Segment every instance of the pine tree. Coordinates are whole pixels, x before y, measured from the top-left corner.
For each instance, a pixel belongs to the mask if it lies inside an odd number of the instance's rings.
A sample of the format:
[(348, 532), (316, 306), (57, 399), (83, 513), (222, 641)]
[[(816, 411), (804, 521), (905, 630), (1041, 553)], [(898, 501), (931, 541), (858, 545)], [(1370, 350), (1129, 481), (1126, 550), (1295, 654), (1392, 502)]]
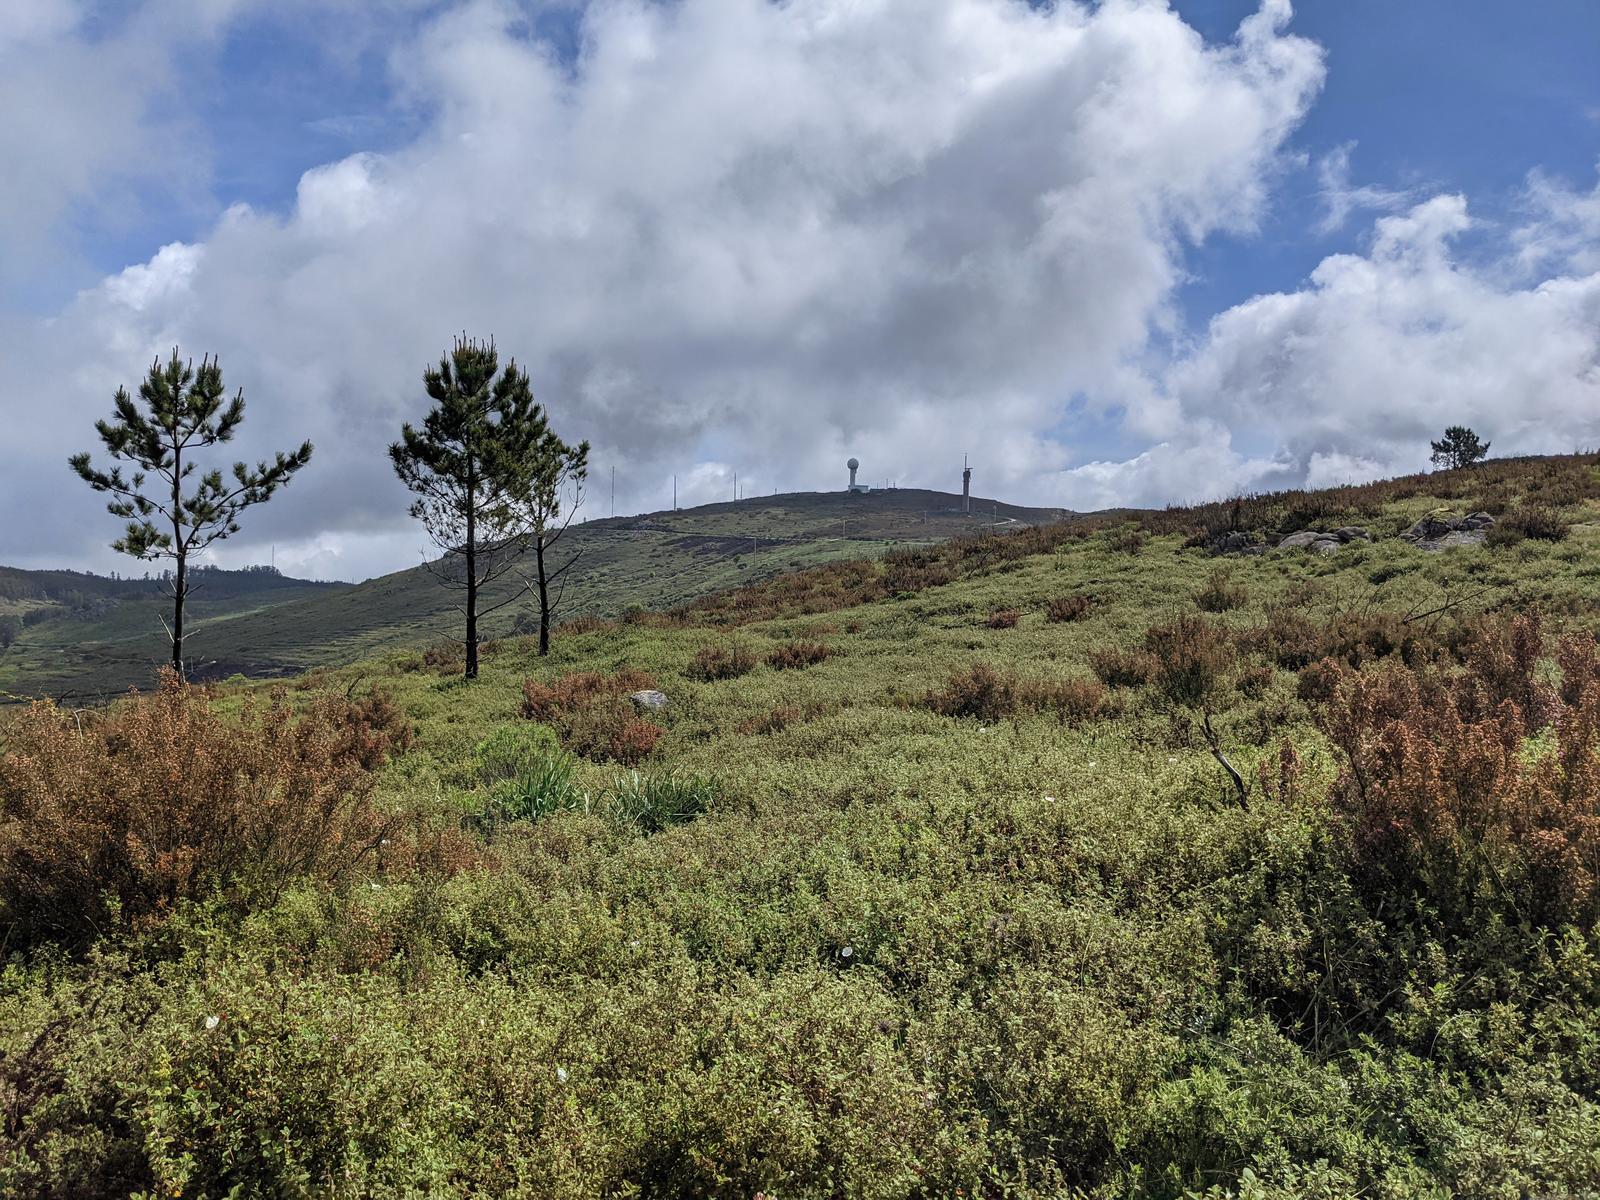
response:
[(389, 452), (398, 476), (417, 497), (410, 509), (443, 555), (430, 568), (443, 585), (464, 592), (466, 679), (478, 676), (479, 619), (515, 601), (527, 588), (481, 612), (478, 601), (485, 587), (514, 569), (532, 539), (540, 548), (541, 560), (560, 512), (559, 489), (570, 475), (560, 464), (586, 461), (587, 444), (570, 449), (551, 432), (545, 410), (534, 401), (528, 376), (511, 360), (501, 372), (495, 345), (461, 337), (435, 368), (424, 371), (424, 389), (434, 404), (419, 430), (408, 423)]
[(238, 519), (246, 508), (266, 501), (310, 460), (313, 448), (308, 440), (296, 450), (252, 467), (236, 461), (228, 481), (216, 467), (200, 475), (187, 495), (183, 486), (199, 469), (195, 453), (231, 440), (245, 415), (242, 389), (227, 401), (219, 363), (207, 356), (197, 370), (174, 349), (168, 362), (155, 361), (140, 388), (138, 404), (123, 387), (114, 395), (115, 418), (96, 422), (96, 429), (111, 458), (134, 464), (130, 478), (119, 464), (104, 472), (93, 466), (88, 451), (72, 456), (68, 465), (95, 490), (112, 494), (107, 511), (128, 522), (123, 535), (111, 548), (141, 560), (172, 559), (173, 571), (162, 575), (175, 608), (169, 633), (173, 669), (184, 674), (184, 607), (190, 591), (189, 562), (196, 554), (239, 531)]
[(1464, 426), (1452, 426), (1447, 428), (1443, 439), (1430, 442), (1432, 452), (1431, 459), (1435, 466), (1448, 469), (1468, 467), (1486, 457), (1491, 444), (1481, 442), (1475, 432)]

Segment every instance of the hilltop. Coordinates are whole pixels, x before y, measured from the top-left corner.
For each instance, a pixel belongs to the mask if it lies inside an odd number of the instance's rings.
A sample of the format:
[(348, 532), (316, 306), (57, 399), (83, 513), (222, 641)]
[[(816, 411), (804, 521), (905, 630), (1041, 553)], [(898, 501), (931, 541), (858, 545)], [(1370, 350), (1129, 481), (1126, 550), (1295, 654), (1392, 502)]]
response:
[[(290, 681), (181, 691), (91, 714), (12, 713), (0, 769), (0, 919), (12, 956), (0, 994), (0, 1094), (9, 1098), (0, 1188), (22, 1194), (630, 1195), (1229, 1198), (1593, 1195), (1600, 1191), (1600, 652), (1600, 469), (1585, 457), (1524, 461), (1356, 487), (1049, 525), (789, 571), (669, 612), (636, 611), (568, 626), (543, 661), (528, 638), (501, 639), (469, 685), (450, 660), (396, 650)], [(1496, 516), (1493, 537), (1434, 551), (1398, 536), (1418, 523), (1475, 512)], [(1365, 531), (1331, 547), (1213, 553), (1234, 532), (1258, 549), (1304, 527)], [(650, 686), (669, 703), (640, 709), (627, 696)]]
[[(897, 546), (924, 545), (964, 534), (1024, 528), (1061, 518), (1063, 511), (1022, 507), (975, 497), (971, 515), (962, 515), (959, 495), (916, 489), (889, 489), (866, 494), (792, 493), (626, 517), (593, 520), (571, 527), (561, 549), (580, 553), (560, 616), (615, 615), (631, 608), (666, 608), (775, 573), (839, 559), (874, 555)], [(251, 572), (211, 572), (193, 602), (190, 638), (197, 677), (280, 676), (347, 662), (389, 648), (423, 645), (460, 634), (455, 597), (421, 566), (353, 585), (311, 583)], [(133, 685), (149, 685), (169, 654), (160, 623), (165, 615), (155, 581), (113, 580), (70, 572), (26, 572), (0, 568), (0, 596), (16, 591), (18, 598), (0, 603), (36, 613), (8, 654), (0, 655), (0, 692), (16, 695), (113, 694)], [(486, 622), (487, 636), (508, 636), (519, 618), (536, 612), (531, 597), (502, 609)], [(487, 592), (486, 606), (496, 604), (523, 586), (515, 571)]]

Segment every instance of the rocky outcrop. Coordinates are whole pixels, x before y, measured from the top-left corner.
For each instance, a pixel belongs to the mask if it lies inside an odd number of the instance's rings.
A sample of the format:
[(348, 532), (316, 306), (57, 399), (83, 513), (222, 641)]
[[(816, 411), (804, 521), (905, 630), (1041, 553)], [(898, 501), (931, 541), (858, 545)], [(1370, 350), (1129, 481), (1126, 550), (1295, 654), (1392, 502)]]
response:
[(670, 702), (667, 696), (660, 691), (647, 689), (632, 694), (629, 698), (636, 708), (643, 710), (656, 710), (663, 709), (669, 706)]
[(1461, 546), (1483, 544), (1488, 530), (1496, 525), (1496, 519), (1488, 513), (1478, 512), (1457, 516), (1443, 512), (1434, 512), (1420, 519), (1400, 535), (1401, 539), (1428, 551), (1436, 551)]
[(1278, 550), (1304, 549), (1319, 555), (1328, 555), (1336, 553), (1344, 546), (1353, 542), (1369, 542), (1373, 539), (1365, 528), (1351, 526), (1329, 531), (1323, 531), (1308, 529), (1289, 534), (1279, 541)]

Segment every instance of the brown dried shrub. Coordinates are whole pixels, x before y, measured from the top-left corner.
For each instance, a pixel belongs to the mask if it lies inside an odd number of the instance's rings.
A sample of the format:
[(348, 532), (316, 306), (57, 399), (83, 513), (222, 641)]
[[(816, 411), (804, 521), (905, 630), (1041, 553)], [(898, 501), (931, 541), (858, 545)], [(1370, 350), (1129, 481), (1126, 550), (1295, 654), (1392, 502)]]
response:
[(1020, 621), (1021, 613), (1014, 609), (999, 609), (991, 612), (985, 621), (985, 625), (991, 629), (1007, 629), (1014, 628)]
[(1203, 611), (1211, 613), (1220, 613), (1243, 607), (1248, 601), (1248, 592), (1246, 588), (1233, 582), (1231, 572), (1226, 569), (1220, 568), (1211, 573), (1206, 582), (1194, 595), (1195, 604)]
[(557, 733), (568, 750), (592, 761), (601, 762), (613, 761), (626, 765), (636, 765), (651, 755), (665, 731), (662, 727), (639, 716), (629, 701), (618, 697), (605, 697), (590, 702), (566, 714), (557, 725)]
[(1132, 688), (1142, 686), (1150, 682), (1155, 672), (1155, 664), (1149, 655), (1142, 651), (1110, 646), (1092, 650), (1087, 657), (1087, 662), (1092, 672), (1107, 686)]
[(816, 641), (794, 640), (775, 648), (766, 657), (766, 662), (776, 670), (801, 669), (815, 665), (832, 656), (836, 652), (825, 643)]
[(84, 720), (46, 704), (34, 704), (9, 723), (0, 764), (0, 920), (21, 943), (48, 938), (75, 944), (124, 920), (151, 921), (184, 899), (219, 893), (236, 903), (270, 902), (295, 878), (340, 883), (375, 850), (392, 821), (373, 805), (373, 771), (407, 737), (392, 705), (380, 696), (355, 704), (337, 697), (320, 697), (298, 713), (280, 698), (230, 720), (214, 711), (204, 690), (185, 685), (169, 671), (155, 694), (132, 697), (107, 712)]
[(523, 718), (553, 724), (563, 716), (577, 711), (598, 699), (614, 697), (624, 697), (638, 691), (656, 688), (655, 678), (645, 672), (632, 668), (624, 668), (614, 673), (583, 671), (570, 673), (547, 683), (530, 678), (525, 680), (523, 686), (524, 699), (520, 711)]
[(1197, 615), (1182, 614), (1170, 621), (1148, 628), (1144, 640), (1145, 649), (1153, 663), (1152, 682), (1170, 703), (1191, 707), (1203, 707), (1214, 693), (1236, 656), (1235, 648), (1226, 631)]
[(1503, 528), (1524, 538), (1554, 542), (1562, 541), (1568, 536), (1569, 524), (1555, 509), (1547, 504), (1520, 506), (1500, 519), (1492, 532), (1496, 533)]
[(756, 666), (758, 659), (754, 650), (741, 642), (730, 642), (725, 645), (706, 646), (699, 649), (684, 670), (684, 675), (688, 678), (704, 682), (727, 680), (745, 675)]
[(1098, 718), (1107, 712), (1106, 686), (1097, 679), (1074, 678), (1056, 681), (1029, 683), (1018, 686), (1028, 707), (1054, 713), (1063, 724), (1074, 725)]
[(465, 666), (465, 650), (463, 645), (456, 641), (442, 641), (425, 648), (422, 657), (424, 667), (447, 672)]
[[(1345, 769), (1331, 797), (1344, 826), (1353, 875), (1375, 899), (1400, 895), (1425, 904), (1462, 936), (1481, 929), (1485, 905), (1519, 924), (1550, 928), (1569, 922), (1591, 930), (1600, 914), (1600, 657), (1592, 638), (1568, 638), (1558, 648), (1562, 687), (1543, 693), (1535, 682), (1527, 688), (1528, 706), (1512, 698), (1484, 702), (1511, 689), (1480, 659), (1459, 672), (1392, 662), (1362, 672), (1341, 666), (1333, 697), (1318, 709), (1318, 722), (1345, 759)], [(1501, 642), (1521, 655), (1531, 631), (1507, 629)], [(1531, 746), (1528, 739), (1547, 720), (1552, 735)]]
[(925, 706), (940, 714), (951, 717), (969, 717), (992, 722), (1011, 715), (1018, 709), (1018, 688), (1014, 680), (985, 663), (978, 663), (965, 670), (954, 673), (944, 687), (928, 693), (924, 700)]
[(1089, 596), (1077, 593), (1052, 598), (1048, 603), (1045, 612), (1047, 621), (1054, 623), (1069, 623), (1078, 621), (1086, 617), (1092, 606)]

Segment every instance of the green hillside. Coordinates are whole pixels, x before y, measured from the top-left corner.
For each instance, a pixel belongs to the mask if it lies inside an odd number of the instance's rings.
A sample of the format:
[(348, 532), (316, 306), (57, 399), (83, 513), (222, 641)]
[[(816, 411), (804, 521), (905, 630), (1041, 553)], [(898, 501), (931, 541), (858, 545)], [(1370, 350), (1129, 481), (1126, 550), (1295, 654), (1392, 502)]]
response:
[[(22, 1195), (605, 1196), (1249, 1198), (1594, 1196), (1600, 1185), (1600, 476), (1589, 457), (1503, 463), (1383, 484), (1069, 523), (782, 575), (675, 613), (637, 613), (567, 631), (544, 661), (525, 638), (493, 646), (475, 683), (414, 653), (389, 652), (293, 681), (178, 692), (92, 714), (10, 713), (0, 761), (0, 921), (10, 959), (0, 979), (0, 1193)], [(1398, 535), (1479, 511), (1499, 518), (1483, 541), (1433, 551)], [(1259, 548), (1300, 529), (1348, 531), (1323, 547), (1216, 556), (1227, 535)], [(628, 694), (653, 684), (669, 705), (637, 710)]]
[[(966, 533), (1023, 527), (1054, 519), (1061, 513), (976, 499), (972, 516), (959, 513), (960, 497), (913, 488), (866, 493), (796, 493), (574, 525), (562, 548), (582, 553), (570, 580), (562, 617), (617, 614), (630, 607), (664, 608), (782, 570), (879, 553), (893, 546), (925, 544)], [(347, 662), (382, 649), (427, 644), (459, 633), (458, 597), (420, 566), (353, 586), (308, 584), (245, 593), (216, 584), (197, 593), (189, 633), (197, 677), (274, 676)], [(16, 696), (117, 693), (132, 685), (148, 685), (168, 655), (154, 584), (125, 581), (120, 590), (101, 588), (95, 605), (58, 604), (62, 619), (27, 627), (9, 653), (0, 656), (0, 691)], [(508, 635), (519, 615), (536, 613), (531, 597), (502, 609), (487, 622), (487, 636)], [(487, 593), (486, 608), (524, 587), (515, 571)], [(10, 574), (59, 577), (57, 591), (95, 578), (65, 572)]]

